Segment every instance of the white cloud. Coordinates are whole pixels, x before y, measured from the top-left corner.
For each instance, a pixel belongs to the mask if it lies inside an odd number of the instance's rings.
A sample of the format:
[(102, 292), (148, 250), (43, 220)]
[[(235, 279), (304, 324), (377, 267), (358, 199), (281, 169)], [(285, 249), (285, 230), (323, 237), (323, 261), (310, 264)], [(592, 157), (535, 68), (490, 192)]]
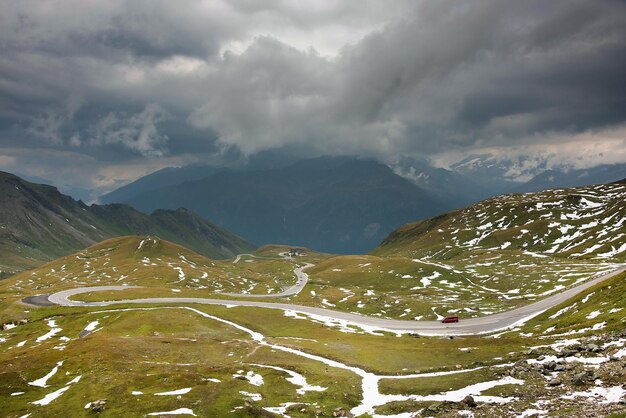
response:
[(168, 117), (168, 113), (158, 104), (153, 103), (147, 105), (142, 112), (129, 116), (123, 114), (111, 112), (97, 122), (91, 139), (91, 143), (100, 144), (119, 144), (125, 147), (145, 156), (159, 157), (165, 154), (168, 137), (158, 131), (157, 125)]
[(509, 176), (520, 181), (528, 180), (537, 173), (536, 169), (541, 166), (541, 170), (557, 169), (566, 171), (572, 169), (582, 169), (594, 167), (603, 164), (613, 164), (626, 163), (626, 125), (619, 126), (595, 131), (587, 131), (576, 134), (552, 133), (525, 138), (522, 145), (483, 147), (478, 147), (439, 153), (432, 156), (431, 161), (437, 166), (446, 168), (465, 157), (470, 153), (479, 155), (484, 154), (491, 154), (495, 160), (519, 161), (510, 168)]

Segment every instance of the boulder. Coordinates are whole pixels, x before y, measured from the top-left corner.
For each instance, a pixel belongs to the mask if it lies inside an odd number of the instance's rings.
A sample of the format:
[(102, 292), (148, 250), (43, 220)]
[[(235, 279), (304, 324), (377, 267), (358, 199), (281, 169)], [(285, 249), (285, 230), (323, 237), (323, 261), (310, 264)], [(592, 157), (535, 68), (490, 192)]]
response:
[(442, 405), (441, 403), (433, 403), (426, 408), (426, 412), (429, 413), (438, 414), (436, 413), (440, 412)]
[(472, 395), (467, 395), (461, 402), (469, 407), (473, 408), (477, 407), (477, 404)]
[(549, 361), (545, 363), (544, 364), (543, 366), (544, 370), (554, 371), (557, 365), (558, 364), (554, 361)]
[(575, 355), (579, 351), (570, 349), (566, 349), (562, 351), (561, 354), (562, 357), (570, 357)]
[(91, 402), (91, 410), (94, 412), (102, 412), (105, 408), (107, 401), (106, 399), (101, 399), (103, 400), (98, 400)]
[(584, 385), (587, 379), (587, 373), (585, 372), (581, 372), (576, 374), (575, 374), (572, 379), (572, 383), (575, 385)]
[(598, 345), (589, 343), (591, 344), (587, 344), (584, 348), (585, 351), (590, 352), (597, 353), (602, 351), (602, 350)]

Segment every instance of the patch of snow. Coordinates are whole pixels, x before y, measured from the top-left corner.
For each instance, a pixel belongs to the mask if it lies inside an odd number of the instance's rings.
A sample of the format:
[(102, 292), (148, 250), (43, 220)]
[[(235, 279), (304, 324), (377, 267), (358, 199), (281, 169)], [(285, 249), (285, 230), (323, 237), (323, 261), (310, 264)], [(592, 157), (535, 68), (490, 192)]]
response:
[(179, 282), (185, 279), (186, 277), (184, 272), (182, 268), (180, 267), (173, 267), (173, 269), (178, 271)]
[(84, 331), (90, 331), (88, 332), (94, 331), (99, 324), (99, 321), (97, 320), (89, 323), (84, 329)]
[(179, 395), (185, 394), (189, 393), (192, 389), (193, 388), (185, 388), (181, 389), (172, 391), (156, 393), (153, 395), (160, 396)]
[(250, 400), (255, 401), (261, 401), (262, 399), (262, 395), (257, 393), (252, 393), (245, 391), (240, 391), (239, 393), (249, 398)]
[(64, 361), (59, 361), (56, 365), (50, 372), (41, 378), (28, 383), (29, 385), (43, 388), (48, 387), (47, 382), (54, 374), (56, 374), (60, 366), (62, 366), (63, 362)]
[(586, 303), (590, 298), (592, 296), (596, 293), (594, 292), (592, 292), (586, 296), (581, 302), (584, 303)]
[(148, 413), (147, 415), (151, 416), (170, 415), (189, 415), (196, 416), (194, 412), (191, 409), (187, 408), (180, 408), (172, 411), (158, 412)]
[(441, 276), (441, 275), (439, 272), (435, 271), (432, 275), (421, 278), (420, 281), (425, 289), (427, 287), (432, 283), (432, 279), (433, 280)]
[(262, 376), (259, 374), (257, 374), (252, 371), (248, 371), (244, 377), (243, 373), (243, 369), (237, 372), (237, 373), (233, 375), (233, 378), (245, 377), (251, 385), (260, 386), (264, 384), (264, 380)]
[(549, 412), (548, 411), (537, 409), (527, 409), (517, 416), (516, 414), (516, 418), (521, 418), (534, 417), (538, 416), (545, 415)]
[(41, 342), (46, 340), (52, 337), (61, 331), (62, 331), (62, 329), (57, 327), (56, 324), (55, 320), (48, 320), (47, 322), (48, 326), (52, 328), (49, 332), (44, 335), (37, 338), (35, 342)]
[(285, 379), (296, 386), (300, 386), (296, 391), (297, 393), (302, 395), (310, 391), (321, 392), (326, 390), (328, 388), (308, 384), (306, 378), (302, 375), (294, 371), (275, 366), (262, 365), (258, 364), (252, 364), (258, 367), (273, 369), (287, 373), (290, 377)]
[(575, 305), (571, 305), (561, 309), (554, 314), (548, 317), (551, 319), (554, 319), (566, 312), (573, 308), (574, 306)]
[(442, 320), (446, 317), (440, 315), (436, 312), (436, 308), (434, 307), (432, 307), (432, 310), (434, 314), (435, 314), (438, 321)]
[(46, 395), (45, 397), (37, 401), (31, 403), (37, 405), (43, 405), (41, 406), (47, 405), (59, 397), (64, 393), (70, 388), (71, 384), (78, 382), (82, 376), (78, 376), (66, 384), (66, 386), (58, 390)]
[(611, 403), (617, 403), (621, 401), (626, 393), (626, 389), (625, 389), (620, 386), (614, 386), (606, 388), (602, 387), (594, 387), (585, 392), (575, 392), (570, 395), (563, 395), (562, 398), (565, 399), (573, 399), (577, 397), (582, 397), (596, 400), (599, 398), (604, 398), (600, 403), (606, 404)]
[(601, 314), (601, 311), (599, 310), (597, 310), (590, 313), (585, 317), (588, 319), (593, 319), (597, 317)]
[(284, 417), (289, 418), (290, 418), (286, 413), (287, 410), (290, 406), (299, 404), (301, 403), (290, 402), (286, 402), (277, 407), (263, 407), (263, 409), (271, 413), (277, 414)]

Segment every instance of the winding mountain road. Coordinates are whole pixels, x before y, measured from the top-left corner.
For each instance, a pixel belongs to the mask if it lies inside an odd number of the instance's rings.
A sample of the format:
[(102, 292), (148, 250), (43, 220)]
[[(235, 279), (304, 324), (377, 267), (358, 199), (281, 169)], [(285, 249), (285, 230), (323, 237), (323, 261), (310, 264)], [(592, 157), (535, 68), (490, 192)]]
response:
[[(599, 283), (625, 271), (626, 266), (605, 274), (546, 298), (512, 310), (483, 317), (462, 320), (458, 323), (448, 324), (443, 324), (437, 321), (413, 321), (386, 319), (366, 316), (322, 308), (297, 305), (292, 304), (244, 300), (225, 300), (205, 298), (157, 298), (125, 299), (112, 301), (92, 302), (72, 301), (70, 297), (80, 294), (100, 291), (123, 290), (131, 288), (135, 286), (103, 286), (75, 288), (54, 293), (43, 299), (48, 302), (63, 306), (107, 306), (121, 304), (200, 304), (256, 307), (294, 311), (299, 313), (316, 315), (373, 329), (410, 332), (428, 336), (475, 335), (489, 333), (512, 327), (540, 314), (546, 310), (565, 301)], [(23, 302), (34, 304), (38, 304), (43, 298), (32, 298)]]
[(308, 263), (301, 267), (297, 267), (294, 269), (294, 273), (297, 279), (296, 284), (278, 293), (266, 294), (253, 294), (231, 293), (219, 293), (222, 295), (234, 297), (257, 298), (261, 299), (266, 298), (287, 297), (296, 295), (301, 292), (308, 282), (308, 275), (302, 271), (313, 266), (313, 264)]

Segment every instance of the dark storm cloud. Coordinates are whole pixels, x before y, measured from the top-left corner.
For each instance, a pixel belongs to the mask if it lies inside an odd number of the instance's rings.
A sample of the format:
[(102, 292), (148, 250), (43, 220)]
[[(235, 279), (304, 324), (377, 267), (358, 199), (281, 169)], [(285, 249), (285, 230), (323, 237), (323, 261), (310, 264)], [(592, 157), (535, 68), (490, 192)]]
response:
[[(224, 141), (238, 145), (249, 151), (282, 144), (314, 141), (332, 152), (367, 152), (383, 155), (420, 150), (435, 152), (458, 146), (470, 146), (477, 142), (503, 145), (523, 142), (525, 137), (556, 131), (578, 132), (624, 122), (626, 105), (624, 86), (626, 39), (626, 10), (621, 2), (523, 2), (516, 4), (492, 1), (477, 2), (425, 2), (416, 12), (347, 48), (333, 62), (261, 39), (241, 56), (234, 57), (223, 66), (217, 95), (192, 113), (190, 120), (195, 126), (217, 128)], [(262, 70), (280, 73), (271, 77), (258, 77)]]
[[(211, 1), (117, 1), (108, 2), (40, 1), (0, 1), (0, 147), (58, 151), (57, 157), (81, 154), (104, 165), (125, 161), (165, 164), (236, 149), (245, 154), (286, 147), (320, 153), (351, 153), (388, 157), (400, 154), (430, 154), (488, 146), (517, 146), (545, 141), (566, 143), (570, 135), (622, 128), (626, 118), (626, 4), (618, 1), (423, 1), (303, 2)], [(22, 150), (0, 161), (26, 158)]]

